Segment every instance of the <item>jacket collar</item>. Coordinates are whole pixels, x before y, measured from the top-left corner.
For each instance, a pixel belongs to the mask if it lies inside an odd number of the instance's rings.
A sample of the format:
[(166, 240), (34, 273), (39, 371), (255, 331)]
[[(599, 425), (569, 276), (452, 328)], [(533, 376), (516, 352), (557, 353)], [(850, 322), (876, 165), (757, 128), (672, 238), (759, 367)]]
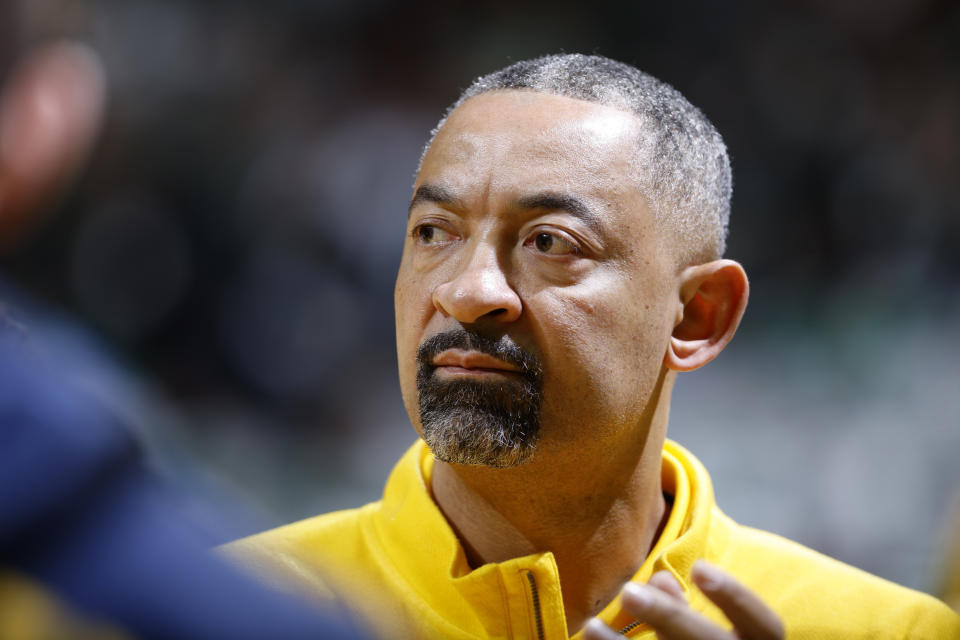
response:
[[(542, 585), (541, 599), (547, 609), (559, 603), (561, 624), (563, 619), (558, 576), (552, 553), (546, 552), (471, 569), (462, 546), (433, 499), (429, 486), (435, 459), (424, 443), (419, 440), (403, 457), (392, 472), (374, 522), (382, 548), (400, 574), (433, 612), (442, 612), (447, 620), (474, 620), (487, 634), (498, 635), (509, 616), (504, 591), (510, 591), (510, 577), (522, 571), (534, 571)], [(662, 483), (664, 492), (672, 496), (671, 513), (660, 537), (634, 577), (633, 581), (646, 582), (654, 572), (669, 570), (682, 586), (689, 599), (693, 592), (690, 573), (694, 560), (708, 555), (707, 543), (709, 534), (711, 557), (725, 544), (728, 532), (721, 526), (711, 531), (715, 506), (711, 481), (704, 467), (692, 454), (672, 441), (666, 441), (662, 457)], [(597, 616), (618, 630), (631, 623), (633, 619), (623, 614), (618, 596)]]

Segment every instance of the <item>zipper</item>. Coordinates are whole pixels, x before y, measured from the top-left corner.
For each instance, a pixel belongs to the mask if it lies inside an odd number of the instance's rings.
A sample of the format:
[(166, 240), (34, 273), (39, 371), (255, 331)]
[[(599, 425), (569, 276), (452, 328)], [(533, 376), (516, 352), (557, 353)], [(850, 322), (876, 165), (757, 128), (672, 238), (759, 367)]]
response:
[(543, 629), (543, 621), (541, 612), (538, 592), (533, 572), (528, 570), (526, 574), (530, 588), (531, 594), (531, 598), (533, 605), (533, 610), (538, 640), (545, 640), (545, 637)]
[[(529, 583), (537, 636), (538, 640), (545, 640), (542, 615), (540, 607), (539, 596), (534, 576), (531, 570), (525, 571)], [(621, 635), (625, 635), (644, 623), (638, 620), (627, 625), (618, 632)]]
[(634, 629), (644, 623), (638, 620), (633, 622), (632, 622), (624, 627), (618, 631), (618, 634), (625, 636)]

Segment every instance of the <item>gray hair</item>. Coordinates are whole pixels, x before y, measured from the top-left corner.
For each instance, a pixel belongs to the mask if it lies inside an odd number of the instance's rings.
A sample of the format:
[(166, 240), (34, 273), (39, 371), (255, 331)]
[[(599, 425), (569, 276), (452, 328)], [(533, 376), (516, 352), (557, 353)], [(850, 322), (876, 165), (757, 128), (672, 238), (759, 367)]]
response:
[(682, 265), (720, 258), (724, 253), (730, 210), (732, 179), (729, 157), (721, 136), (705, 115), (671, 86), (629, 65), (596, 55), (562, 54), (521, 61), (476, 79), (448, 109), (430, 136), (427, 148), (453, 110), (473, 96), (496, 90), (529, 90), (589, 101), (630, 111), (640, 120), (642, 133), (637, 156), (638, 178), (657, 219), (674, 238)]

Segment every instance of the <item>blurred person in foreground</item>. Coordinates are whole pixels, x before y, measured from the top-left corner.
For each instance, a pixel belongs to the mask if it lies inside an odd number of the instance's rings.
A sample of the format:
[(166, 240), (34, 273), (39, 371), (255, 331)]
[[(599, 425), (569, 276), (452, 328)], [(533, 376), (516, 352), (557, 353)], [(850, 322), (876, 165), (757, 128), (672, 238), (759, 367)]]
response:
[[(350, 623), (261, 586), (211, 554), (209, 533), (186, 514), (189, 499), (170, 489), (147, 468), (138, 444), (115, 416), (64, 378), (54, 355), (43, 355), (43, 345), (34, 344), (26, 331), (7, 317), (0, 305), (0, 639), (61, 638), (351, 638), (359, 635)], [(0, 97), (0, 247), (9, 251), (22, 241), (83, 162), (101, 120), (105, 93), (101, 63), (90, 50), (73, 42), (41, 46), (18, 63)]]
[(452, 106), (433, 133), (416, 175), (395, 294), (397, 346), (402, 399), (420, 439), (396, 464), (379, 503), (316, 517), (234, 542), (227, 551), (256, 570), (316, 591), (326, 567), (337, 567), (333, 580), (387, 637), (501, 638), (634, 637), (695, 638), (947, 638), (960, 635), (960, 619), (940, 601), (882, 580), (774, 535), (737, 525), (715, 505), (709, 475), (692, 454), (666, 438), (670, 398), (677, 372), (696, 369), (716, 357), (733, 336), (747, 303), (748, 282), (742, 266), (723, 257), (732, 179), (725, 145), (711, 123), (673, 88), (629, 66), (597, 56), (563, 55), (524, 61), (476, 80)]

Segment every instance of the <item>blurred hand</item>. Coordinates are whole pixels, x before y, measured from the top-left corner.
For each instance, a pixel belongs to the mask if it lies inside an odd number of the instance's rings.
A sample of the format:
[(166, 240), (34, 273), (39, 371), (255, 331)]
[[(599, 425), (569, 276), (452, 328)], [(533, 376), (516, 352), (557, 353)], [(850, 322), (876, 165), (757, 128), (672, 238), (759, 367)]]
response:
[[(622, 607), (629, 613), (653, 628), (660, 640), (783, 640), (785, 631), (782, 622), (756, 595), (727, 574), (699, 559), (694, 565), (692, 575), (693, 581), (703, 592), (727, 617), (733, 626), (732, 632), (723, 629), (688, 607), (681, 587), (669, 572), (661, 571), (653, 575), (647, 584), (628, 583), (621, 592)], [(597, 619), (593, 619), (584, 627), (585, 640), (613, 640), (624, 637)]]
[(88, 48), (77, 43), (61, 42), (42, 46), (22, 58), (12, 71), (9, 81), (0, 94), (0, 250), (13, 248), (35, 224), (38, 216), (54, 199), (66, 182), (80, 167), (99, 128), (105, 97), (105, 82), (103, 69), (98, 57)]

